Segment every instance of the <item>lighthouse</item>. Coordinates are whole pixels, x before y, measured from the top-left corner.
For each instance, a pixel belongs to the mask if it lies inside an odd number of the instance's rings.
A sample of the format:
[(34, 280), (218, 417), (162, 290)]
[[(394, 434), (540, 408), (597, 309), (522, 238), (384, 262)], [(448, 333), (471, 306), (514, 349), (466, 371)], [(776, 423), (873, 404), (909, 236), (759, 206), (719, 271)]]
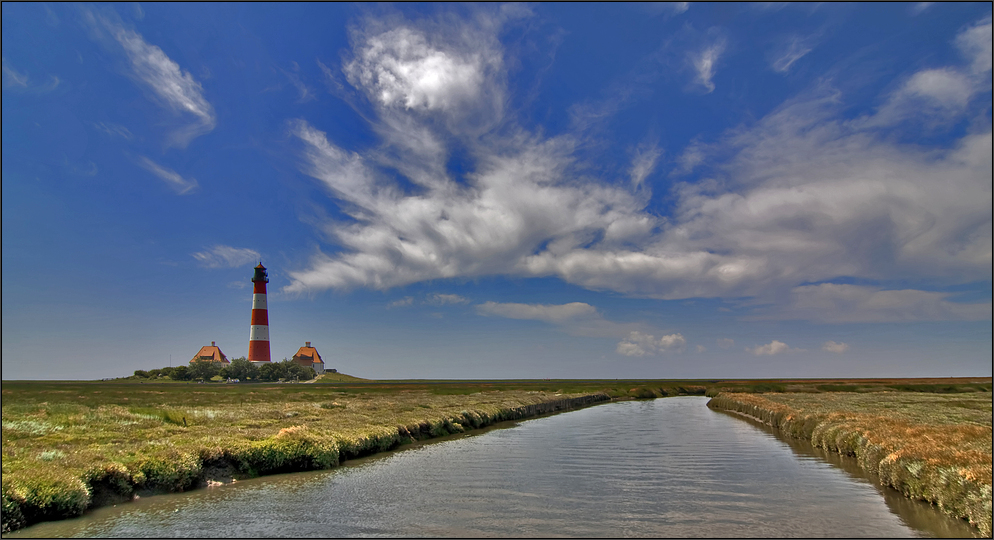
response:
[(269, 281), (266, 269), (261, 263), (255, 267), (252, 281), (254, 283), (251, 319), (249, 349), (247, 360), (258, 366), (271, 362), (269, 338), (267, 296), (266, 285)]

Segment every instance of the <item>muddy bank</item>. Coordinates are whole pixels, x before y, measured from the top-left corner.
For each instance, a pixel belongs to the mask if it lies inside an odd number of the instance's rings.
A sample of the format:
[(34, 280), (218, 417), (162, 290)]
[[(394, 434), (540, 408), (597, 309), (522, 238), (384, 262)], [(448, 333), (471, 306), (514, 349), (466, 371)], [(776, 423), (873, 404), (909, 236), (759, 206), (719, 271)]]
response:
[(485, 427), (501, 422), (517, 420), (576, 409), (612, 400), (607, 394), (597, 393), (490, 411), (468, 410), (441, 418), (428, 419), (416, 424), (400, 425), (390, 430), (370, 429), (368, 433), (352, 437), (330, 437), (314, 432), (303, 425), (281, 429), (275, 436), (259, 441), (247, 441), (232, 447), (204, 447), (194, 454), (185, 454), (172, 461), (144, 460), (127, 467), (118, 463), (107, 464), (90, 470), (81, 477), (42, 486), (13, 485), (4, 480), (2, 502), (2, 531), (9, 532), (39, 522), (77, 517), (88, 509), (129, 501), (142, 496), (185, 491), (264, 475), (326, 469), (339, 465), (342, 461), (393, 449), (416, 440), (425, 440)]
[(985, 536), (992, 537), (992, 499), (990, 471), (988, 466), (986, 482), (954, 463), (942, 462), (930, 448), (930, 437), (922, 437), (913, 429), (907, 430), (908, 438), (903, 440), (882, 433), (886, 427), (881, 424), (877, 427), (858, 422), (852, 414), (821, 414), (809, 413), (753, 395), (723, 393), (711, 398), (707, 407), (749, 417), (777, 429), (780, 433), (790, 437), (808, 440), (816, 447), (855, 457), (862, 470), (877, 476), (882, 484), (890, 486), (910, 498), (928, 501), (950, 515), (967, 520)]

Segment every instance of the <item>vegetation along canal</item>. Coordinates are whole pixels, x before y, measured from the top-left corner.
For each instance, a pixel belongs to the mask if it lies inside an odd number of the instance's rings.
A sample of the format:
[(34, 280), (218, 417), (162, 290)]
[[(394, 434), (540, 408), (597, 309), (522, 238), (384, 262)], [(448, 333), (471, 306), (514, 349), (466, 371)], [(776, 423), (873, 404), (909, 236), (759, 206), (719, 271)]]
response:
[(523, 422), (513, 428), (490, 430), (357, 461), (338, 469), (258, 478), (207, 490), (145, 498), (129, 504), (96, 509), (81, 518), (35, 525), (8, 536), (220, 537), (463, 536), (701, 536), (764, 537), (785, 536), (852, 537), (975, 536), (977, 530), (920, 502), (912, 501), (865, 478), (853, 464), (798, 441), (778, 439), (769, 429), (705, 407), (706, 397), (675, 397), (646, 401), (617, 402)]

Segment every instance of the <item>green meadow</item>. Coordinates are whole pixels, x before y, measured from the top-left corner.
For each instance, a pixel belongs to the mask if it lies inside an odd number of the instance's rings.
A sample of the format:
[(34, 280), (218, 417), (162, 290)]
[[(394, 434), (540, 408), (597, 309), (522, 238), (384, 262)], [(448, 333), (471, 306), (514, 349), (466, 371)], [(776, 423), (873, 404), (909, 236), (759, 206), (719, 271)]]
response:
[[(990, 423), (991, 379), (778, 381), (664, 380), (371, 381), (334, 373), (311, 383), (201, 384), (166, 380), (142, 381), (131, 379), (91, 382), (9, 381), (2, 382), (2, 415), (3, 531), (11, 531), (36, 522), (77, 516), (87, 509), (157, 493), (176, 492), (268, 474), (330, 468), (345, 460), (394, 448), (414, 441), (448, 435), (497, 423), (614, 400), (645, 399), (677, 395), (760, 395), (775, 399), (806, 395), (818, 402), (832, 395), (862, 396), (862, 407), (886, 416), (890, 410), (883, 406), (891, 396), (927, 396), (952, 403), (967, 395), (986, 399), (988, 515), (990, 505)], [(959, 416), (949, 416), (953, 424), (966, 424)]]

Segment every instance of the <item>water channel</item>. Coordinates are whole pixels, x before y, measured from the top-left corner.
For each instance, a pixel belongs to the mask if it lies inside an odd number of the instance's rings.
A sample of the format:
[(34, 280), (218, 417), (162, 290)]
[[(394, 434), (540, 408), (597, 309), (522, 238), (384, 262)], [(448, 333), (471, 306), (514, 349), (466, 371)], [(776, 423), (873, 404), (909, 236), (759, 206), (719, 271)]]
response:
[(512, 428), (489, 430), (351, 462), (334, 470), (267, 477), (189, 493), (151, 497), (110, 508), (97, 509), (78, 519), (36, 525), (7, 536), (191, 537), (496, 536), (557, 537), (974, 537), (975, 529), (923, 503), (911, 501), (863, 476), (851, 459), (829, 454), (795, 441), (782, 440), (765, 427), (705, 407), (707, 397), (676, 397), (647, 401), (613, 403), (522, 422)]

